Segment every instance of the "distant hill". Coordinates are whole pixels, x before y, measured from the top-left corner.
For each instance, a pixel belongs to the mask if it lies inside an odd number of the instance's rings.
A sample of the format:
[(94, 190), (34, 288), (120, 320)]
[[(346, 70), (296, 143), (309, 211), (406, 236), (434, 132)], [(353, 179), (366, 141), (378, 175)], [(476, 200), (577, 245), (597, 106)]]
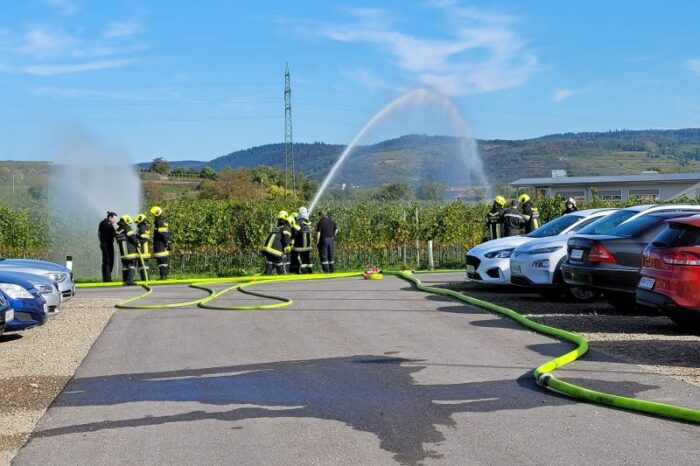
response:
[[(482, 158), (486, 174), (493, 185), (505, 184), (518, 178), (534, 176), (549, 176), (552, 169), (565, 169), (570, 176), (639, 173), (644, 170), (656, 170), (662, 172), (677, 172), (700, 171), (700, 129), (694, 129), (592, 132), (556, 134), (527, 140), (478, 140), (477, 145)], [(469, 161), (463, 160), (463, 139), (447, 136), (408, 135), (355, 149), (334, 182), (369, 186), (377, 186), (400, 179), (414, 183), (437, 180), (453, 184), (463, 183)], [(170, 161), (171, 167), (198, 168), (208, 165), (218, 170), (225, 167), (242, 168), (263, 165), (284, 167), (284, 144), (276, 143), (234, 152), (214, 159), (209, 162), (187, 161)], [(294, 144), (297, 169), (312, 178), (322, 179), (346, 146), (316, 142)], [(148, 162), (140, 165), (147, 168)]]

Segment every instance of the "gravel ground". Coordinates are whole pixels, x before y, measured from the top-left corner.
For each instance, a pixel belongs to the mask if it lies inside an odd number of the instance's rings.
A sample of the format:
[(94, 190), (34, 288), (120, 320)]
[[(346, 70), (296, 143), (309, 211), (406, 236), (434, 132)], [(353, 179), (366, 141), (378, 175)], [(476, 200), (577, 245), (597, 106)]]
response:
[(477, 298), (490, 301), (517, 311), (538, 322), (579, 333), (589, 341), (589, 348), (609, 354), (623, 361), (636, 364), (654, 372), (666, 374), (700, 386), (700, 336), (691, 330), (681, 328), (669, 319), (655, 312), (632, 310), (620, 312), (602, 300), (583, 304), (545, 298), (537, 294), (525, 293), (520, 288), (486, 286), (468, 282), (453, 282), (445, 285)]
[(17, 333), (0, 335), (0, 412), (0, 465), (7, 465), (20, 447), (25, 443), (36, 423), (69, 380), (114, 312), (115, 299), (82, 298), (78, 296), (64, 304), (62, 312), (40, 327)]

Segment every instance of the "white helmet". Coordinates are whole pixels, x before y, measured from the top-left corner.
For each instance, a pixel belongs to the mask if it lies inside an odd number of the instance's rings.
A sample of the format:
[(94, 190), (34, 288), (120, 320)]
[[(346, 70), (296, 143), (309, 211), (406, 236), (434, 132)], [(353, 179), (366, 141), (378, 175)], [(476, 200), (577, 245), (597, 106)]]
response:
[(308, 211), (306, 207), (304, 206), (303, 206), (298, 209), (298, 211), (299, 217), (303, 219), (308, 220), (309, 219), (308, 215)]
[(573, 197), (569, 197), (567, 200), (567, 203), (569, 203), (575, 206), (576, 205), (576, 201)]

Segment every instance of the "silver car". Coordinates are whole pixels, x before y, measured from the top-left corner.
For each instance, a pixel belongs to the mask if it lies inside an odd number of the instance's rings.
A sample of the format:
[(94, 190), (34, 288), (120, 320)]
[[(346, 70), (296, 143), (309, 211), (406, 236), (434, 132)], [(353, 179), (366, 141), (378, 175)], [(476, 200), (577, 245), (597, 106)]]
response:
[(46, 302), (48, 316), (52, 316), (58, 314), (60, 311), (60, 306), (63, 299), (59, 290), (58, 285), (55, 281), (48, 277), (43, 275), (39, 275), (32, 273), (28, 273), (11, 271), (10, 273), (20, 279), (30, 282), (39, 291)]
[(75, 286), (72, 271), (66, 267), (52, 262), (29, 259), (6, 259), (0, 259), (0, 270), (10, 272), (20, 272), (44, 276), (56, 282), (63, 301), (71, 299), (75, 294)]

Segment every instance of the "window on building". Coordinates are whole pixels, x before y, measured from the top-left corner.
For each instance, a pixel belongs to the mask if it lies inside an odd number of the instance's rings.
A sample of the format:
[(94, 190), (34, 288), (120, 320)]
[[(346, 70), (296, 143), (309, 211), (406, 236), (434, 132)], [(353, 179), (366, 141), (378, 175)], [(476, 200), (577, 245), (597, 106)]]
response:
[(622, 200), (622, 195), (621, 190), (601, 190), (600, 192), (599, 190), (599, 195), (602, 200), (617, 201)]
[(579, 201), (585, 201), (586, 199), (585, 195), (585, 191), (560, 191), (555, 194), (564, 198), (565, 199), (572, 197), (576, 200)]
[(639, 200), (646, 201), (651, 201), (658, 200), (660, 196), (660, 192), (659, 189), (638, 189), (634, 190), (632, 188), (629, 192), (630, 197), (635, 195)]

